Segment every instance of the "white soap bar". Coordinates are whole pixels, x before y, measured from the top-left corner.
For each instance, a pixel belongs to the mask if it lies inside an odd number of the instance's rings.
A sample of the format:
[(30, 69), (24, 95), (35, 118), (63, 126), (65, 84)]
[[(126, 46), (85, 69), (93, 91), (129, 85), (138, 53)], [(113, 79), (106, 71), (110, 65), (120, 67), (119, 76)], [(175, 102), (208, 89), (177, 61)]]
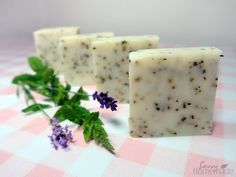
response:
[(131, 136), (138, 137), (186, 135), (193, 135), (210, 134), (213, 129), (213, 116), (214, 106), (218, 76), (218, 67), (220, 58), (222, 54), (221, 50), (213, 47), (203, 47), (199, 48), (182, 48), (141, 50), (136, 52), (132, 52), (129, 56), (130, 60), (129, 69), (130, 79), (129, 77), (130, 89), (130, 114), (129, 123)]
[(63, 71), (62, 71), (64, 75), (66, 82), (72, 85), (78, 85), (95, 84), (94, 71), (94, 65), (92, 55), (92, 51), (91, 42), (96, 39), (99, 38), (108, 38), (114, 36), (114, 34), (109, 32), (105, 32), (107, 33), (96, 33), (85, 35), (78, 35), (62, 37), (60, 40), (59, 44), (59, 48), (62, 61)]
[(108, 90), (110, 96), (114, 97), (119, 103), (129, 103), (129, 63), (128, 58), (129, 52), (138, 50), (139, 49), (157, 48), (159, 41), (159, 37), (155, 35), (145, 36), (137, 36), (115, 37), (107, 39), (99, 39), (92, 42), (93, 50), (93, 54), (95, 65), (95, 74), (97, 90), (101, 92), (107, 92)]
[(49, 66), (50, 68), (54, 69), (57, 73), (60, 72), (61, 67), (60, 56), (58, 51), (58, 47), (59, 39), (64, 36), (80, 34), (80, 28), (78, 27), (62, 27), (60, 28), (53, 28), (43, 29), (36, 31), (33, 33), (35, 42), (36, 51), (37, 55), (41, 58), (43, 62)]

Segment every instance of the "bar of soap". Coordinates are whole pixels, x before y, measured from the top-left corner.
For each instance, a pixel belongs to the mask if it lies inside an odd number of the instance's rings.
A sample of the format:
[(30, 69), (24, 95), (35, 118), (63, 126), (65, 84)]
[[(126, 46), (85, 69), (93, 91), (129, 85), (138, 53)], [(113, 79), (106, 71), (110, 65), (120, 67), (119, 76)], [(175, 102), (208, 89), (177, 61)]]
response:
[(138, 137), (167, 136), (190, 135), (196, 135), (211, 134), (213, 127), (213, 115), (218, 75), (218, 67), (220, 58), (222, 56), (222, 51), (214, 47), (203, 47), (199, 48), (184, 48), (162, 49), (141, 50), (139, 51), (130, 53), (129, 57), (130, 61), (129, 68), (130, 76), (129, 80), (130, 84), (130, 114), (129, 123), (131, 136)]
[(106, 32), (102, 33), (96, 33), (85, 35), (78, 35), (62, 37), (60, 40), (59, 44), (59, 48), (61, 56), (63, 68), (63, 72), (66, 82), (72, 85), (78, 85), (95, 84), (94, 69), (94, 65), (93, 61), (92, 52), (91, 42), (96, 39), (99, 38), (108, 38), (114, 36), (114, 34), (110, 32)]
[(157, 48), (159, 41), (159, 37), (155, 35), (149, 35), (145, 36), (137, 36), (115, 37), (107, 39), (99, 39), (92, 42), (93, 50), (93, 54), (95, 65), (95, 75), (97, 90), (100, 92), (107, 92), (108, 90), (110, 96), (114, 97), (119, 103), (129, 103), (129, 64), (129, 60), (128, 58), (129, 52), (135, 51), (139, 49)]
[(62, 27), (60, 28), (55, 28), (41, 29), (33, 33), (34, 37), (35, 44), (36, 50), (37, 55), (41, 58), (43, 62), (53, 69), (58, 73), (60, 73), (61, 66), (60, 57), (59, 53), (58, 48), (59, 39), (64, 36), (75, 35), (80, 33), (80, 28), (78, 27)]

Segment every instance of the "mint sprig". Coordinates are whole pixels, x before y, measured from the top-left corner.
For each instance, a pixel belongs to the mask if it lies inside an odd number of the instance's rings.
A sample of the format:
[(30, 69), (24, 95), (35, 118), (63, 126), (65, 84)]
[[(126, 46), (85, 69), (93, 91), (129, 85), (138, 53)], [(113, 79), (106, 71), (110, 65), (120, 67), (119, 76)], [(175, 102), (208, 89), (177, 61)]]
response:
[(65, 87), (64, 85), (60, 83), (59, 78), (55, 75), (54, 71), (43, 64), (39, 58), (35, 57), (29, 57), (28, 59), (28, 63), (31, 68), (34, 72), (34, 74), (22, 74), (17, 76), (13, 78), (12, 83), (15, 84), (20, 85), (24, 85), (29, 89), (38, 93), (46, 97), (51, 100), (54, 104), (58, 105), (62, 105), (68, 101), (69, 99), (69, 92), (71, 88), (68, 84)]
[(50, 108), (53, 106), (50, 104), (38, 103), (35, 99), (31, 93), (31, 91), (35, 92), (44, 96), (48, 102), (49, 101), (59, 107), (53, 117), (57, 119), (61, 122), (67, 120), (69, 120), (83, 128), (83, 133), (85, 141), (88, 142), (95, 139), (96, 144), (100, 144), (110, 152), (114, 153), (114, 148), (109, 141), (107, 132), (103, 127), (104, 123), (102, 121), (99, 117), (99, 112), (91, 112), (86, 108), (81, 106), (81, 101), (88, 101), (90, 96), (81, 86), (77, 92), (72, 92), (70, 84), (63, 85), (60, 81), (58, 77), (51, 68), (49, 68), (41, 62), (40, 58), (36, 57), (28, 57), (28, 63), (34, 74), (23, 74), (13, 77), (12, 83), (17, 85), (21, 89), (17, 89), (17, 95), (19, 95), (21, 90), (23, 90), (27, 104), (30, 102), (32, 103), (22, 110), (22, 112), (29, 114), (35, 113), (39, 111), (43, 112), (51, 121), (52, 119), (45, 111), (44, 109)]

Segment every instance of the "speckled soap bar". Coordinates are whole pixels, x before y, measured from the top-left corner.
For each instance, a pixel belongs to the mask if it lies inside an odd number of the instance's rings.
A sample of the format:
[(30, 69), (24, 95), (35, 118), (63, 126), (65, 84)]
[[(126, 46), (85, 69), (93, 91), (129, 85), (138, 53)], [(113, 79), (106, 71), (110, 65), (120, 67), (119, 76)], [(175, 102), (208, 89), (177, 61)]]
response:
[(37, 55), (42, 59), (44, 63), (48, 65), (49, 67), (53, 68), (56, 72), (60, 72), (61, 67), (60, 56), (58, 51), (58, 47), (59, 39), (64, 36), (80, 34), (80, 30), (79, 27), (62, 27), (60, 28), (54, 28), (42, 29), (34, 32), (34, 36), (36, 51)]
[(218, 76), (218, 67), (220, 59), (223, 55), (220, 49), (213, 47), (203, 47), (199, 48), (182, 48), (141, 50), (136, 52), (132, 52), (129, 56), (130, 60), (129, 71), (130, 76), (129, 80), (130, 86), (130, 114), (129, 123), (131, 136), (138, 137), (167, 136), (190, 135), (195, 135), (210, 134), (213, 129), (213, 114), (216, 91)]
[(95, 65), (95, 75), (97, 90), (101, 92), (107, 92), (108, 90), (110, 96), (114, 97), (119, 103), (129, 103), (129, 63), (128, 56), (130, 52), (140, 49), (157, 48), (159, 41), (159, 37), (155, 35), (146, 36), (137, 36), (115, 37), (107, 39), (99, 39), (92, 42), (93, 50), (93, 54)]
[(78, 35), (62, 37), (60, 40), (59, 44), (59, 48), (61, 56), (63, 69), (62, 73), (63, 72), (65, 79), (69, 84), (74, 85), (78, 85), (95, 84), (94, 71), (94, 65), (92, 55), (92, 50), (91, 43), (94, 39), (101, 38), (108, 38), (114, 36), (114, 34), (109, 32), (105, 32), (107, 33), (96, 33), (85, 35)]

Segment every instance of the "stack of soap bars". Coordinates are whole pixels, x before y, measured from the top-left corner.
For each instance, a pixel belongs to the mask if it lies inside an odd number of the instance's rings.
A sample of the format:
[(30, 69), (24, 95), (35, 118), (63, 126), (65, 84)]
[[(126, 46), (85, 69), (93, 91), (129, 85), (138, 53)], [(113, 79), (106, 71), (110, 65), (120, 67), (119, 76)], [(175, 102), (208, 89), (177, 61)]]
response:
[(77, 27), (64, 27), (62, 28), (43, 29), (35, 32), (34, 34), (36, 49), (37, 53), (44, 63), (55, 70), (56, 72), (64, 75), (66, 82), (72, 85), (79, 85), (96, 84), (98, 92), (107, 92), (120, 103), (130, 103), (130, 115), (129, 119), (130, 135), (136, 137), (170, 136), (183, 135), (195, 135), (210, 134), (213, 129), (213, 115), (218, 75), (218, 68), (220, 57), (222, 57), (222, 51), (213, 47), (159, 49), (159, 37), (155, 35), (131, 36), (116, 37), (112, 32), (108, 32), (85, 34), (79, 34), (81, 30)]

